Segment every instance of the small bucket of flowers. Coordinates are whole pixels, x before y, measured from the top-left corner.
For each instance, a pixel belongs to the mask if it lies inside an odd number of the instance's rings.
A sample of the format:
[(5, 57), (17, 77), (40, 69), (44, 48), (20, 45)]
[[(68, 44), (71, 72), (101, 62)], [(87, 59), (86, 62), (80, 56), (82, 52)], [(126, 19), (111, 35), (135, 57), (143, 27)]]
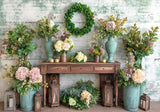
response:
[(104, 55), (105, 51), (102, 47), (103, 46), (98, 45), (96, 42), (92, 42), (90, 45), (91, 48), (89, 50), (90, 56), (92, 56), (93, 57), (94, 55), (94, 60), (95, 62), (99, 62), (99, 56)]
[(145, 83), (146, 76), (145, 72), (140, 69), (138, 69), (134, 70), (133, 68), (129, 67), (122, 69), (119, 70), (120, 81), (119, 79), (119, 86), (122, 86), (123, 88), (123, 94), (124, 108), (129, 111), (136, 111), (138, 110), (140, 95), (140, 86), (144, 85)]
[(76, 54), (72, 57), (70, 57), (70, 61), (73, 62), (78, 63), (82, 63), (87, 62), (87, 56), (85, 55), (80, 51), (81, 52), (74, 53)]
[(7, 68), (3, 68), (7, 71), (8, 75), (6, 76), (13, 79), (13, 87), (14, 91), (20, 94), (20, 102), (21, 110), (24, 111), (29, 111), (33, 110), (33, 106), (34, 104), (33, 100), (35, 93), (41, 89), (41, 87), (46, 86), (47, 86), (46, 82), (44, 85), (42, 82), (42, 75), (40, 73), (40, 69), (38, 67), (34, 67), (30, 69), (29, 70), (30, 66), (29, 68), (22, 66), (18, 66), (18, 65), (16, 66), (12, 66), (8, 68), (8, 65), (7, 67), (6, 65)]

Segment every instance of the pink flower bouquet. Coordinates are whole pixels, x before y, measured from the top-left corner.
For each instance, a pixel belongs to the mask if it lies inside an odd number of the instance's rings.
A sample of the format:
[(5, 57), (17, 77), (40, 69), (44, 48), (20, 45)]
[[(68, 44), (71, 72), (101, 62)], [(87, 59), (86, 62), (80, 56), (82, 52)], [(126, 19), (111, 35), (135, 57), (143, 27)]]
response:
[(105, 51), (104, 49), (95, 42), (92, 42), (90, 46), (92, 47), (89, 49), (90, 56), (91, 56), (100, 55), (98, 56), (104, 55)]

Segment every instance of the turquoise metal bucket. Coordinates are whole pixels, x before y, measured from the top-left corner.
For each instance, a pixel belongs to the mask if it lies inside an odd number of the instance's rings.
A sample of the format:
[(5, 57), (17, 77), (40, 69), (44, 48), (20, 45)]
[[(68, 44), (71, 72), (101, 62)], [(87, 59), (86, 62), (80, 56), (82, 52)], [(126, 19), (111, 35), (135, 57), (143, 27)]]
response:
[(21, 110), (24, 111), (30, 111), (34, 109), (34, 96), (36, 92), (37, 91), (27, 91), (27, 95), (20, 95), (20, 102)]
[(124, 108), (129, 111), (137, 111), (138, 109), (140, 97), (140, 87), (137, 87), (133, 85), (126, 87), (123, 88), (123, 94)]

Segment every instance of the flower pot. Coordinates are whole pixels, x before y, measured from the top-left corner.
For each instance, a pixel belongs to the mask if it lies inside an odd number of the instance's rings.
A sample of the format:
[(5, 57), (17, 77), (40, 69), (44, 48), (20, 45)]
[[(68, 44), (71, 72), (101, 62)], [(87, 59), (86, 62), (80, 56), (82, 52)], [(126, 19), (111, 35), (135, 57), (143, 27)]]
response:
[(123, 89), (123, 94), (124, 108), (129, 111), (137, 111), (138, 109), (140, 97), (139, 94), (140, 96), (140, 87), (137, 87), (133, 85), (129, 85), (131, 86), (125, 87)]
[(48, 63), (52, 57), (53, 59), (53, 42), (51, 37), (48, 37), (48, 41), (45, 42), (45, 49), (47, 54), (48, 60), (47, 59)]
[(61, 61), (62, 62), (67, 62), (67, 57), (66, 53), (62, 53), (64, 54), (61, 54), (61, 59), (60, 57)]
[(99, 63), (99, 55), (95, 55), (94, 57), (94, 61), (97, 63)]
[(20, 95), (20, 102), (21, 110), (24, 111), (32, 111), (34, 108), (34, 96), (36, 93), (36, 91), (33, 91), (29, 90), (28, 92), (27, 90), (27, 95)]
[(114, 62), (113, 58), (114, 54), (116, 51), (117, 47), (117, 43), (114, 39), (113, 37), (109, 37), (108, 40), (105, 45), (106, 51), (108, 55), (108, 61), (106, 62)]

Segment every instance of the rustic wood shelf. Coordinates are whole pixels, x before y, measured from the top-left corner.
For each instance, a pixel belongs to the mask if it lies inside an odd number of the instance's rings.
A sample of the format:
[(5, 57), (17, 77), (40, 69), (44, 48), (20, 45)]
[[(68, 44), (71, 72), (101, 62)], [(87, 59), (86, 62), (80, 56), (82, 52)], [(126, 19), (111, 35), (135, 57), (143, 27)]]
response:
[[(106, 75), (108, 74), (112, 74), (113, 75), (114, 83), (115, 102), (115, 106), (118, 106), (118, 73), (117, 73), (120, 68), (120, 63), (116, 61), (117, 62), (111, 63), (97, 63), (93, 62), (79, 63), (65, 62), (67, 63), (58, 62), (60, 63), (52, 63), (44, 62), (40, 63), (41, 67), (41, 73), (43, 76), (43, 83), (46, 83), (46, 75), (47, 73), (51, 73), (58, 74), (58, 80), (59, 78), (59, 74), (62, 73), (93, 73), (99, 73), (100, 75), (100, 87), (102, 87), (106, 79)], [(46, 87), (44, 87), (43, 90), (43, 96), (44, 98), (43, 105), (46, 106)]]

